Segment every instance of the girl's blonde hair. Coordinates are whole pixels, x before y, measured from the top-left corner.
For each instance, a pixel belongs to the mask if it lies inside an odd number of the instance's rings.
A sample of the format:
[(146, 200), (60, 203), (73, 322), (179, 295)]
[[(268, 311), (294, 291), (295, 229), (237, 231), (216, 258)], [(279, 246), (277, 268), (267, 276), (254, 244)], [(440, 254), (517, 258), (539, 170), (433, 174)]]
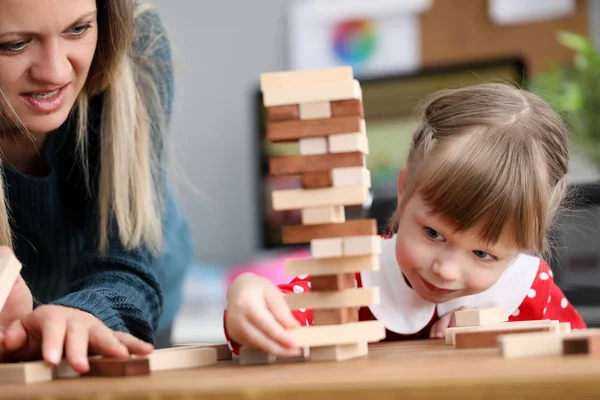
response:
[(392, 232), (397, 231), (402, 211), (411, 196), (418, 192), (436, 215), (440, 215), (458, 231), (477, 229), (483, 241), (494, 244), (499, 240), (506, 228), (510, 230), (514, 244), (522, 251), (540, 254), (547, 250), (547, 232), (554, 219), (565, 194), (565, 181), (569, 163), (569, 133), (561, 119), (546, 102), (532, 93), (506, 84), (489, 83), (438, 92), (426, 100), (420, 110), (421, 122), (415, 132), (409, 152), (403, 177), (405, 186), (390, 225)]
[[(161, 199), (158, 188), (162, 171), (162, 139), (152, 136), (164, 132), (166, 123), (154, 74), (159, 66), (146, 55), (154, 50), (150, 47), (161, 40), (154, 36), (148, 48), (132, 50), (134, 36), (135, 20), (151, 8), (147, 4), (137, 5), (135, 0), (97, 0), (98, 20), (98, 42), (87, 80), (73, 110), (77, 116), (76, 134), (78, 155), (90, 190), (88, 150), (89, 104), (91, 97), (103, 94), (100, 141), (101, 145), (99, 186), (92, 190), (98, 194), (99, 234), (99, 250), (106, 251), (109, 243), (109, 232), (115, 222), (120, 241), (127, 250), (145, 244), (152, 252), (158, 252), (162, 247)], [(4, 185), (0, 185), (0, 244), (12, 246), (12, 238), (6, 202)], [(155, 146), (153, 140), (159, 140), (160, 145)]]

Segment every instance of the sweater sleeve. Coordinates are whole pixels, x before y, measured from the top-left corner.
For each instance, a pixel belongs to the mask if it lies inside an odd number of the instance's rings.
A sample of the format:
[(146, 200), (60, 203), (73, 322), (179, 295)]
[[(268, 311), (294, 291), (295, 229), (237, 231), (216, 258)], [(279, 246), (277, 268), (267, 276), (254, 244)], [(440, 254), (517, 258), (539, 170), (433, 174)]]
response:
[(567, 299), (563, 292), (556, 284), (553, 278), (553, 274), (549, 266), (546, 261), (542, 260), (539, 267), (538, 273), (532, 284), (525, 298), (517, 310), (509, 318), (510, 321), (517, 321), (538, 320), (547, 319), (570, 323), (572, 329), (585, 329), (586, 325), (584, 321), (573, 305)]

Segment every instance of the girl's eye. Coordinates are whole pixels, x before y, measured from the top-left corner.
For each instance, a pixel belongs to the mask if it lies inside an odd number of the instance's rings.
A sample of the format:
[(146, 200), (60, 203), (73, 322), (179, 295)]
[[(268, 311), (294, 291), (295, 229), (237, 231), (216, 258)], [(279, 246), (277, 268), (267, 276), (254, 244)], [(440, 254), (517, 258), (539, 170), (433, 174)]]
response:
[(73, 36), (82, 36), (87, 30), (91, 28), (91, 24), (83, 24), (85, 25), (81, 25), (71, 28), (69, 31), (69, 33)]
[(424, 229), (428, 237), (431, 239), (439, 241), (443, 241), (445, 238), (440, 233), (433, 229), (428, 227), (424, 227)]
[(475, 250), (473, 253), (479, 258), (483, 260), (495, 260), (496, 258), (492, 255), (488, 253), (481, 251)]
[(18, 41), (1, 44), (0, 45), (0, 51), (7, 52), (17, 52), (23, 50), (30, 42), (30, 40), (22, 40)]

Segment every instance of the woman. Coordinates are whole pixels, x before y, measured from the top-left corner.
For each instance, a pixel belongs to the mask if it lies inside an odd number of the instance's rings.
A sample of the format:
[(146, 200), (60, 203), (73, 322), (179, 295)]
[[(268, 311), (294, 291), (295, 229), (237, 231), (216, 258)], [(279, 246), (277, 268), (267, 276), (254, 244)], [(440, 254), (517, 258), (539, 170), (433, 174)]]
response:
[[(166, 132), (172, 109), (173, 83), (170, 47), (157, 13), (148, 7), (137, 6), (134, 0), (1, 0), (0, 5), (0, 143), (3, 178), (0, 196), (0, 245), (13, 252), (23, 265), (22, 278), (15, 285), (0, 316), (0, 347), (6, 356), (21, 360), (41, 357), (55, 365), (64, 355), (76, 371), (87, 372), (87, 352), (125, 358), (131, 353), (148, 354), (157, 338), (168, 337), (169, 327), (181, 302), (181, 282), (187, 266), (193, 261), (189, 229), (171, 192), (165, 170)], [(37, 301), (32, 310), (31, 295)]]

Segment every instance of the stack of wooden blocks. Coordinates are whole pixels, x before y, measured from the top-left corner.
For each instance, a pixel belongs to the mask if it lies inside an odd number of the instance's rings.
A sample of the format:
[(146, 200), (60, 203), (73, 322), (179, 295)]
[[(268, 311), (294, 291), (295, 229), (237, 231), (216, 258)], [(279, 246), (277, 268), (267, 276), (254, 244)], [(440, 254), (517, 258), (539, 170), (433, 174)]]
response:
[(600, 354), (600, 329), (587, 329), (572, 331), (569, 323), (564, 323), (554, 320), (540, 320), (508, 322), (508, 311), (500, 306), (486, 309), (472, 310), (463, 310), (455, 312), (456, 327), (446, 328), (446, 343), (454, 346), (458, 349), (471, 349), (496, 348), (503, 358), (520, 358), (538, 356), (588, 354)]
[[(372, 219), (346, 220), (345, 206), (361, 206), (368, 201), (371, 181), (366, 162), (368, 147), (360, 84), (354, 77), (351, 66), (327, 69), (276, 72), (261, 74), (261, 89), (268, 116), (267, 139), (274, 143), (299, 143), (299, 154), (270, 158), (270, 175), (275, 176), (299, 176), (302, 188), (272, 191), (272, 205), (274, 210), (301, 210), (302, 224), (283, 227), (282, 240), (284, 244), (310, 243), (311, 258), (286, 261), (286, 273), (291, 276), (310, 275), (311, 292), (303, 293), (301, 286), (295, 287), (295, 293), (287, 296), (287, 302), (291, 309), (312, 309), (314, 325), (289, 331), (295, 342), (307, 350), (311, 361), (344, 360), (368, 355), (368, 343), (379, 341), (385, 337), (385, 329), (379, 321), (358, 321), (358, 308), (379, 302), (379, 288), (356, 288), (356, 272), (378, 270), (382, 239), (378, 236), (376, 221)], [(241, 362), (257, 361), (257, 353), (245, 353), (242, 349)], [(273, 361), (274, 357), (267, 357), (266, 361)]]

